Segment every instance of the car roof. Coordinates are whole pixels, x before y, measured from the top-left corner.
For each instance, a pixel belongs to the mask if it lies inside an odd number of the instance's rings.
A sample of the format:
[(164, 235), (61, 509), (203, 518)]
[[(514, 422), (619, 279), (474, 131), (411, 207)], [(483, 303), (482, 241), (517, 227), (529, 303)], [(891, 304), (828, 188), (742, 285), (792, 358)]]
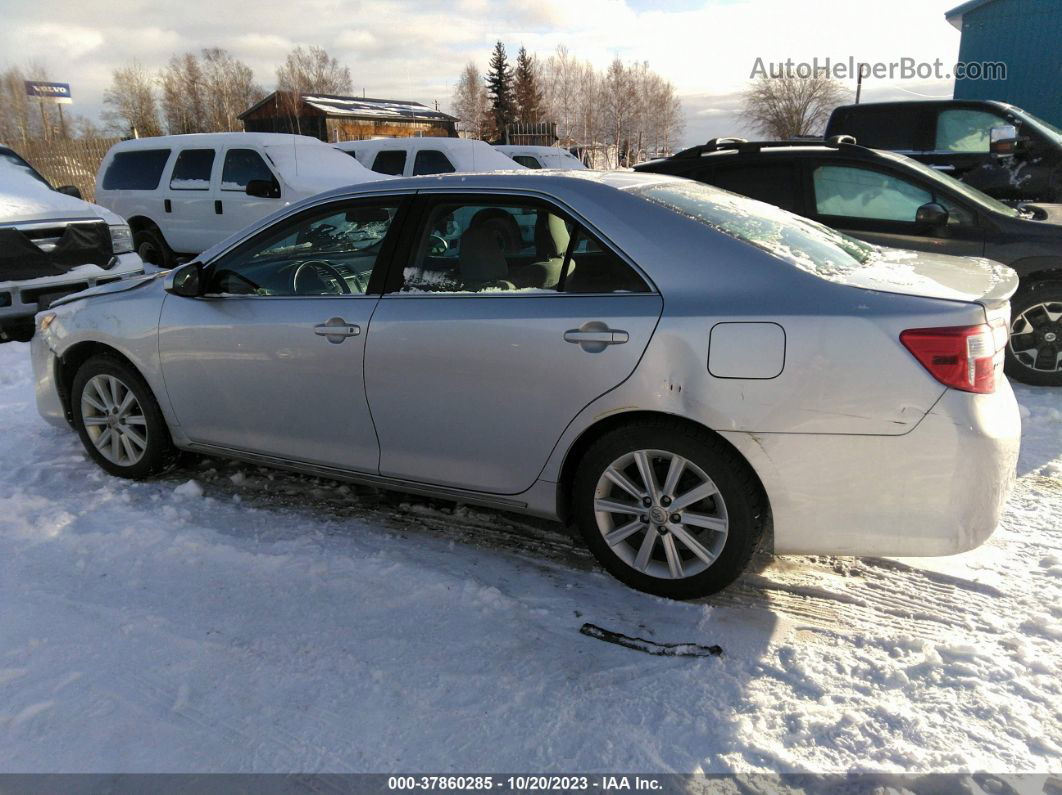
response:
[(368, 150), (411, 145), (420, 146), (427, 146), (442, 151), (453, 151), (474, 149), (486, 146), (493, 149), (490, 145), (483, 141), (477, 140), (438, 136), (411, 136), (409, 137), (392, 137), (338, 142), (332, 145), (347, 152), (355, 148)]
[(256, 144), (261, 146), (298, 145), (328, 145), (318, 139), (310, 136), (283, 133), (243, 132), (222, 132), (218, 133), (197, 133), (149, 137), (125, 140), (113, 145), (112, 150), (118, 151), (134, 149), (153, 149), (162, 146), (173, 146), (187, 144), (198, 146), (209, 146), (230, 145), (235, 143)]
[(1012, 105), (996, 100), (964, 99), (922, 99), (920, 100), (900, 100), (873, 102), (862, 102), (858, 104), (849, 104), (837, 106), (833, 112), (867, 108), (876, 109), (884, 109), (915, 106), (924, 107), (947, 105), (959, 107), (990, 106), (1002, 109), (1014, 109)]
[(511, 152), (527, 152), (535, 154), (550, 154), (554, 155), (559, 154), (574, 157), (568, 150), (559, 147), (539, 145), (524, 145), (502, 144), (495, 144), (495, 148), (507, 154)]
[(658, 170), (665, 172), (680, 172), (690, 168), (709, 163), (728, 161), (759, 160), (765, 157), (777, 158), (840, 157), (870, 161), (902, 162), (905, 158), (891, 152), (873, 149), (845, 141), (746, 141), (738, 139), (728, 139), (718, 143), (714, 139), (703, 145), (689, 148), (666, 159), (650, 161), (634, 166), (637, 171), (651, 172)]

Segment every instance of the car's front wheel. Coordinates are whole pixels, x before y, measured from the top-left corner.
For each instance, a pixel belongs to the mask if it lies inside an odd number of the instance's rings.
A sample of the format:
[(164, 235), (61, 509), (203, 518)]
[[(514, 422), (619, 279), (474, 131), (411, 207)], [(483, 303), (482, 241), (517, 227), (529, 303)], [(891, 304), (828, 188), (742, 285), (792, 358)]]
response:
[(1036, 283), (1016, 294), (1011, 301), (1012, 315), (1011, 333), (1006, 355), (1006, 372), (1011, 378), (1031, 385), (1062, 386), (1062, 281)]
[(86, 451), (106, 471), (120, 477), (139, 479), (164, 471), (175, 459), (175, 452), (161, 411), (148, 385), (134, 369), (117, 357), (101, 355), (88, 359), (78, 370), (73, 381), (71, 393), (71, 411), (75, 425)]
[(765, 501), (759, 484), (747, 463), (715, 435), (663, 421), (646, 421), (621, 428), (604, 435), (586, 453), (576, 474), (573, 497), (576, 520), (583, 538), (602, 565), (624, 583), (643, 591), (680, 600), (712, 594), (733, 582), (746, 567), (761, 538), (764, 525)]

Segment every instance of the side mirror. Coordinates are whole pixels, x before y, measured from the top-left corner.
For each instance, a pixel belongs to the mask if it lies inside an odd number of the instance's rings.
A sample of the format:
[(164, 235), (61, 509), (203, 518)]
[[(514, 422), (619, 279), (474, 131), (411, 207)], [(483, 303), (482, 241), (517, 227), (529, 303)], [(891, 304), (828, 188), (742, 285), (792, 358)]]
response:
[(916, 212), (915, 223), (920, 227), (928, 229), (938, 229), (947, 225), (949, 217), (949, 211), (937, 202), (930, 202), (919, 207)]
[(1016, 126), (1007, 124), (990, 128), (990, 153), (998, 155), (1008, 155), (1012, 154), (1016, 151), (1018, 139), (1018, 131)]
[(274, 180), (255, 179), (248, 182), (245, 191), (248, 196), (260, 198), (280, 198), (280, 185)]
[(190, 262), (175, 268), (167, 273), (164, 283), (164, 289), (172, 294), (183, 297), (197, 297), (202, 294), (203, 285), (203, 265), (198, 262)]
[(83, 199), (82, 193), (77, 186), (71, 185), (64, 185), (56, 188), (55, 190), (59, 193), (67, 195), (79, 199)]

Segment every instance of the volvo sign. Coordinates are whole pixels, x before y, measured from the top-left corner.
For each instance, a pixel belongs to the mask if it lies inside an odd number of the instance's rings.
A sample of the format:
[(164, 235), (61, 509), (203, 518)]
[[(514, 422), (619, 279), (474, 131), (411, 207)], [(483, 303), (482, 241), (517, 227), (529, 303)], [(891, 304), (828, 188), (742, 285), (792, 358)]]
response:
[(43, 102), (50, 102), (60, 104), (70, 104), (72, 101), (70, 85), (66, 83), (43, 81), (24, 81), (27, 96)]

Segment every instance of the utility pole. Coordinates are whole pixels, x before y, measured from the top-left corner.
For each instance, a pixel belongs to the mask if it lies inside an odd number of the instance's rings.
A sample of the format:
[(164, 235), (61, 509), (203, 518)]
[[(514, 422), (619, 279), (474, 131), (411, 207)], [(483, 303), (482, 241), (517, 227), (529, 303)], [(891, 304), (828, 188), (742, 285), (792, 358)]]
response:
[(864, 70), (863, 71), (864, 64), (860, 63), (857, 67), (857, 88), (855, 100), (855, 104), (860, 104), (861, 92)]

